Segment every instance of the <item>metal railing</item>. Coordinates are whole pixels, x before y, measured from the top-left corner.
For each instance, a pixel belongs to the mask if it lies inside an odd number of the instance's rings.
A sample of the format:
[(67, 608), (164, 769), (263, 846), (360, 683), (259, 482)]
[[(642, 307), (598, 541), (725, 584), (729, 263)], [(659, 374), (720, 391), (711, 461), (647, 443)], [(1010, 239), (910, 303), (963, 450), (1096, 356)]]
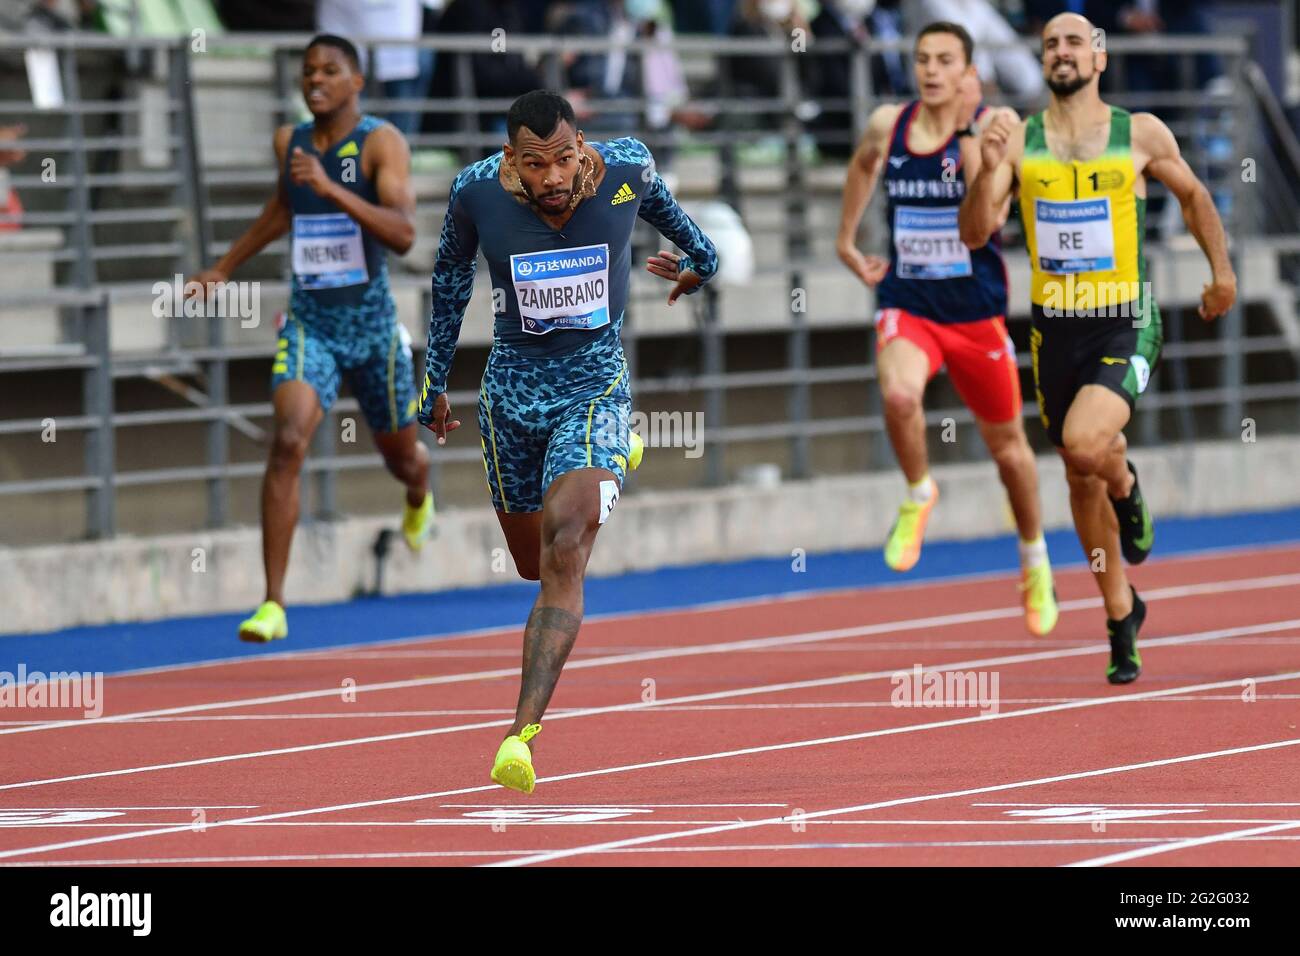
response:
[[(51, 182), (21, 166), (11, 180), (31, 207), (23, 223), (62, 230), (67, 246), (26, 257), (54, 271), (56, 287), (46, 292), (0, 290), (0, 324), (21, 307), (60, 310), (62, 343), (0, 355), (0, 383), (8, 372), (81, 375), (82, 413), (58, 418), (58, 428), (88, 435), (83, 473), (0, 481), (0, 502), (55, 492), (86, 492), (86, 534), (113, 535), (116, 489), (198, 482), (205, 488), (204, 521), (215, 528), (231, 522), (231, 481), (261, 474), (262, 460), (232, 461), (231, 432), (265, 436), (255, 421), (270, 416), (270, 401), (231, 402), (232, 370), (270, 354), (266, 344), (237, 337), (228, 319), (171, 320), (163, 343), (137, 355), (113, 348), (114, 309), (145, 296), (152, 276), (191, 273), (225, 249), (217, 233), (241, 228), (260, 208), (241, 193), (273, 186), (268, 137), (239, 139), (254, 123), (222, 127), (225, 148), (248, 149), (249, 165), (219, 168), (204, 162), (200, 131), (206, 114), (194, 91), (222, 83), (194, 76), (198, 57), (188, 40), (118, 40), (78, 35), (43, 39), (58, 54), (68, 106), (58, 113), (59, 135), (31, 135), (24, 145), (33, 156), (54, 155), (71, 170)], [(729, 201), (751, 225), (764, 275), (779, 275), (787, 292), (827, 287), (845, 276), (814, 216), (837, 208), (837, 192), (814, 173), (839, 166), (808, 160), (810, 136), (825, 149), (855, 143), (871, 106), (897, 97), (872, 90), (872, 58), (910, 49), (910, 43), (814, 42), (801, 54), (780, 40), (683, 37), (673, 47), (701, 77), (690, 105), (719, 117), (710, 130), (633, 129), (651, 148), (717, 160), (701, 188)], [(891, 464), (873, 364), (864, 361), (827, 361), (825, 344), (836, 332), (867, 327), (866, 293), (844, 295), (821, 313), (764, 303), (782, 316), (767, 328), (765, 342), (779, 342), (781, 363), (753, 362), (751, 316), (731, 311), (745, 290), (709, 289), (693, 299), (692, 361), (686, 370), (670, 369), (662, 357), (648, 373), (637, 356), (662, 339), (636, 321), (648, 303), (638, 294), (629, 305), (625, 336), (638, 401), (699, 402), (707, 424), (707, 452), (694, 480), (716, 485), (733, 478), (732, 462), (767, 455), (778, 441), (788, 477), (811, 476), (819, 443), (867, 439), (869, 468)], [(1278, 128), (1276, 102), (1251, 70), (1242, 38), (1162, 38), (1111, 42), (1111, 67), (1121, 73), (1126, 56), (1154, 51), (1186, 60), (1206, 51), (1219, 54), (1235, 82), (1230, 92), (1181, 91), (1106, 95), (1114, 103), (1160, 109), (1193, 165), (1220, 199), (1238, 259), (1248, 237), (1265, 235), (1281, 257), (1300, 249), (1295, 190), (1250, 190), (1237, 174), (1239, 157), (1255, 157), (1260, 175), (1300, 182), (1300, 156)], [(1248, 328), (1240, 306), (1206, 338), (1184, 339), (1199, 329), (1183, 310), (1165, 310), (1169, 344), (1134, 424), (1145, 442), (1236, 434), (1248, 410), (1267, 406), (1296, 421), (1295, 338), (1284, 329)], [(435, 110), (453, 118), (452, 129), (409, 136), (414, 151), (452, 150), (459, 162), (476, 158), (498, 145), (502, 134), (478, 127), (479, 114), (504, 112), (510, 101), (476, 97), (470, 57), (492, 51), (488, 38), (429, 36), (417, 44), (454, 60), (455, 99), (366, 100), (368, 111)], [(258, 50), (270, 64), (267, 88), (237, 100), (246, 116), (285, 122), (301, 115), (292, 60), (308, 37), (241, 34), (208, 38), (209, 57), (231, 43), (247, 63)], [(188, 465), (121, 470), (114, 436), (123, 429), (179, 425), (203, 429), (200, 460)], [(338, 454), (331, 427), (321, 427), (306, 469), (315, 486), (315, 516), (336, 514), (336, 475), (382, 467), (378, 454)], [(801, 58), (846, 57), (853, 81), (847, 96), (819, 98), (821, 111), (851, 116), (851, 128), (811, 130)], [(510, 37), (508, 49), (533, 61), (550, 86), (561, 88), (564, 55), (610, 51), (606, 38)], [(115, 407), (113, 380), (134, 376), (187, 381), (188, 406), (123, 410)], [(735, 57), (771, 57), (779, 77), (778, 95), (746, 95), (727, 66)], [(126, 97), (87, 97), (80, 90), (94, 57), (118, 72)], [(0, 458), (41, 432), (45, 417), (0, 417)], [(285, 243), (278, 243), (252, 265), (275, 278), (262, 281), (264, 294), (284, 295)], [(782, 391), (775, 420), (748, 423), (745, 395), (757, 389)], [(818, 414), (818, 396), (863, 390), (862, 414)], [(651, 104), (640, 97), (589, 99), (594, 114), (646, 114)], [(926, 420), (970, 425), (972, 417), (948, 391)], [(478, 448), (440, 449), (434, 455), (440, 468), (479, 468)], [(768, 184), (744, 150), (763, 143), (779, 144)], [(30, 103), (0, 95), (0, 118), (40, 117)], [(427, 279), (395, 275), (398, 290), (421, 289), (421, 312), (427, 316)], [(422, 221), (435, 229), (442, 205), (437, 199), (422, 203)], [(145, 190), (143, 206), (111, 207), (129, 190)], [(450, 395), (460, 409), (472, 409), (477, 394), (463, 387)], [(0, 59), (33, 41), (0, 36)], [(728, 369), (734, 359), (768, 366), (757, 371)], [(356, 413), (355, 400), (342, 399), (332, 415)], [(1275, 370), (1245, 374), (1254, 359), (1264, 359)], [(981, 456), (978, 442), (964, 442), (960, 457)], [(634, 60), (653, 48), (639, 41), (626, 50)], [(158, 233), (141, 241), (126, 230), (143, 226)], [(147, 152), (153, 165), (124, 168)], [(871, 236), (883, 236), (876, 206)], [(776, 211), (772, 235), (759, 223)], [(1155, 245), (1156, 283), (1163, 249)], [(1042, 104), (1013, 101), (1023, 111)], [(1196, 410), (1216, 410), (1212, 423)], [(368, 50), (392, 41), (366, 40)], [(1152, 183), (1152, 203), (1164, 197)]]

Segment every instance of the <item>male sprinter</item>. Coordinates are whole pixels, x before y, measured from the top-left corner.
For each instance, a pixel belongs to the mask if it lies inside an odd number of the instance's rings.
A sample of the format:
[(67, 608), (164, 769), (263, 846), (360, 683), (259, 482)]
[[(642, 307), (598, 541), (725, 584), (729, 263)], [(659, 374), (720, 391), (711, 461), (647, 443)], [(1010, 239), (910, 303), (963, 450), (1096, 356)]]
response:
[[(919, 101), (877, 107), (848, 169), (837, 247), (842, 260), (865, 284), (877, 288), (877, 367), (889, 437), (910, 488), (883, 551), (887, 565), (898, 571), (909, 571), (919, 559), (925, 528), (939, 492), (929, 474), (922, 398), (927, 382), (945, 365), (956, 389), (973, 414), (1007, 491), (1019, 533), (1023, 603), (1028, 631), (1041, 636), (1051, 632), (1059, 615), (1042, 531), (1035, 459), (1024, 432), (1019, 379), (1013, 347), (1005, 326), (1007, 282), (997, 237), (973, 253), (962, 244), (957, 227), (957, 209), (980, 162), (977, 144), (969, 134), (969, 120), (987, 112), (979, 107), (979, 81), (971, 61), (973, 42), (965, 29), (956, 23), (934, 22), (920, 30), (913, 55)], [(883, 170), (891, 237), (890, 258), (863, 255), (856, 246), (856, 232)]]
[(263, 555), (266, 579), (266, 601), (238, 628), (241, 640), (262, 642), (288, 636), (283, 591), (291, 541), (299, 510), (299, 474), (312, 435), (337, 396), (341, 378), (347, 377), (389, 471), (407, 488), (403, 530), (408, 546), (417, 551), (430, 532), (434, 516), (433, 498), (427, 487), (429, 455), (418, 438), (417, 405), (408, 337), (398, 319), (388, 283), (385, 247), (404, 254), (413, 243), (415, 200), (409, 177), (409, 149), (396, 128), (360, 111), (358, 98), (365, 81), (355, 47), (347, 39), (322, 34), (311, 41), (303, 58), (302, 92), (314, 121), (279, 128), (273, 141), (281, 172), (278, 189), (258, 218), (215, 265), (190, 281), (202, 285), (225, 282), (238, 266), (282, 235), (292, 231), (293, 278), (289, 314), (281, 331), (272, 372), (274, 433), (262, 490)]
[(509, 110), (504, 150), (461, 171), (452, 187), (433, 276), (433, 307), (419, 420), (433, 429), (440, 445), (460, 422), (450, 419), (446, 381), (475, 274), (476, 252), (483, 251), (494, 289), (495, 334), (479, 397), (479, 421), (487, 482), (502, 530), (521, 577), (542, 583), (525, 628), (521, 686), (514, 723), (499, 749), (490, 777), (500, 785), (529, 793), (535, 779), (530, 746), (582, 622), (584, 572), (597, 532), (614, 508), (628, 466), (636, 467), (639, 439), (629, 435), (630, 388), (619, 335), (630, 281), (630, 236), (639, 216), (684, 250), (685, 257), (662, 251), (647, 261), (647, 271), (673, 282), (668, 304), (710, 279), (718, 269), (715, 247), (681, 209), (655, 171), (650, 151), (635, 138), (586, 143), (570, 104), (556, 93), (538, 90), (519, 97)]
[(1067, 12), (1051, 19), (1043, 30), (1042, 65), (1051, 96), (1048, 109), (1023, 121), (1003, 110), (988, 123), (981, 137), (982, 166), (960, 211), (962, 239), (973, 249), (982, 246), (998, 223), (998, 216), (1016, 180), (1032, 271), (1033, 365), (1041, 421), (1065, 463), (1075, 527), (1104, 600), (1112, 655), (1106, 676), (1111, 684), (1128, 684), (1141, 674), (1137, 640), (1146, 607), (1127, 582), (1119, 552), (1133, 565), (1145, 559), (1153, 545), (1153, 524), (1132, 465), (1126, 462), (1125, 425), (1158, 360), (1162, 338), (1160, 312), (1149, 292), (1142, 250), (1147, 175), (1160, 180), (1179, 201), (1185, 221), (1210, 263), (1213, 281), (1204, 288), (1199, 314), (1208, 321), (1228, 311), (1236, 296), (1236, 278), (1227, 254), (1224, 230), (1210, 194), (1188, 167), (1170, 130), (1156, 116), (1110, 107), (1099, 98), (1098, 83), (1107, 55), (1093, 46), (1094, 29), (1085, 17)]

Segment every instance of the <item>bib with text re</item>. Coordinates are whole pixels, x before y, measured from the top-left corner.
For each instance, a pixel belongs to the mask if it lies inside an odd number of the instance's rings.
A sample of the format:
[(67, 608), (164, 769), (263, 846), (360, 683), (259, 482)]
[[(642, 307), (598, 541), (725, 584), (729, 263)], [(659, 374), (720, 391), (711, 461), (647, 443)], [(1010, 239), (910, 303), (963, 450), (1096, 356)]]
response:
[(1066, 274), (1113, 270), (1115, 266), (1114, 233), (1112, 228), (1110, 196), (1072, 201), (1057, 201), (1038, 198), (1034, 199), (1036, 239), (1040, 271), (1057, 274)]

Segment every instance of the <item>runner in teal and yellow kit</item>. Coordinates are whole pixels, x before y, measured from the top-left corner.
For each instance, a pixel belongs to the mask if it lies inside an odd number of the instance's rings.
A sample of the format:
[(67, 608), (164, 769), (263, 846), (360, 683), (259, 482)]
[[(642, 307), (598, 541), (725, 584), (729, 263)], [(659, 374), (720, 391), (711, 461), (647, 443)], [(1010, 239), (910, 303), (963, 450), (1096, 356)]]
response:
[(504, 150), (463, 170), (453, 183), (433, 277), (433, 307), (419, 420), (434, 430), (440, 443), (460, 423), (451, 419), (445, 388), (464, 312), (472, 293), (478, 251), (486, 258), (494, 290), (494, 341), (479, 395), (479, 421), (487, 480), (498, 517), (521, 577), (541, 581), (541, 591), (524, 630), (522, 679), (514, 724), (498, 752), (491, 776), (500, 785), (531, 793), (535, 780), (530, 746), (581, 624), (584, 573), (597, 532), (616, 504), (627, 469), (636, 467), (639, 449), (629, 430), (631, 396), (620, 336), (631, 273), (630, 237), (638, 218), (646, 220), (687, 254), (660, 251), (645, 264), (649, 272), (674, 283), (668, 303), (693, 291), (717, 272), (717, 250), (672, 198), (644, 144), (630, 137), (603, 142), (585, 142), (569, 103), (555, 93), (536, 90), (517, 99), (509, 112)]
[(313, 432), (336, 399), (342, 379), (348, 380), (389, 470), (407, 489), (402, 533), (412, 550), (418, 550), (431, 530), (435, 508), (428, 484), (428, 453), (417, 437), (415, 387), (409, 339), (398, 318), (388, 282), (386, 249), (404, 254), (414, 241), (414, 196), (409, 177), (409, 149), (394, 127), (360, 112), (358, 96), (365, 83), (355, 47), (344, 38), (321, 34), (310, 42), (303, 60), (302, 93), (314, 120), (276, 131), (274, 144), (281, 171), (279, 187), (257, 220), (214, 267), (192, 278), (186, 292), (226, 281), (235, 268), (277, 238), (292, 233), (293, 278), (289, 313), (282, 328), (272, 369), (274, 435), (262, 491), (263, 550), (267, 596), (254, 615), (239, 626), (239, 637), (249, 641), (267, 641), (288, 635), (282, 590), (298, 508), (299, 473)]

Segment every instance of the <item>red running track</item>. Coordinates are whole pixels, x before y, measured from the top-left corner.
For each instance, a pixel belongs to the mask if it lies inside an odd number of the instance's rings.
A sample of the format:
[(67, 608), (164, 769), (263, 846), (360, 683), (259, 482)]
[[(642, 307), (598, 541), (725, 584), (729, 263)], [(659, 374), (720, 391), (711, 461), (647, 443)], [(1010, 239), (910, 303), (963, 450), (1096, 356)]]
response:
[[(591, 620), (584, 629), (537, 742), (538, 789), (528, 798), (492, 785), (486, 776), (517, 691), (517, 630), (266, 657), (108, 678), (103, 718), (10, 709), (0, 727), (0, 865), (298, 864), (697, 865), (1298, 865), (1300, 851), (1300, 547), (1151, 561), (1131, 574), (1150, 606), (1142, 644), (1145, 675), (1127, 688), (1108, 686), (1100, 601), (1082, 569), (1059, 574), (1062, 620), (1049, 639), (1033, 639), (1022, 628), (1014, 579), (1003, 576), (826, 594), (732, 606)], [(902, 703), (896, 674), (920, 667), (947, 683), (947, 699)]]

